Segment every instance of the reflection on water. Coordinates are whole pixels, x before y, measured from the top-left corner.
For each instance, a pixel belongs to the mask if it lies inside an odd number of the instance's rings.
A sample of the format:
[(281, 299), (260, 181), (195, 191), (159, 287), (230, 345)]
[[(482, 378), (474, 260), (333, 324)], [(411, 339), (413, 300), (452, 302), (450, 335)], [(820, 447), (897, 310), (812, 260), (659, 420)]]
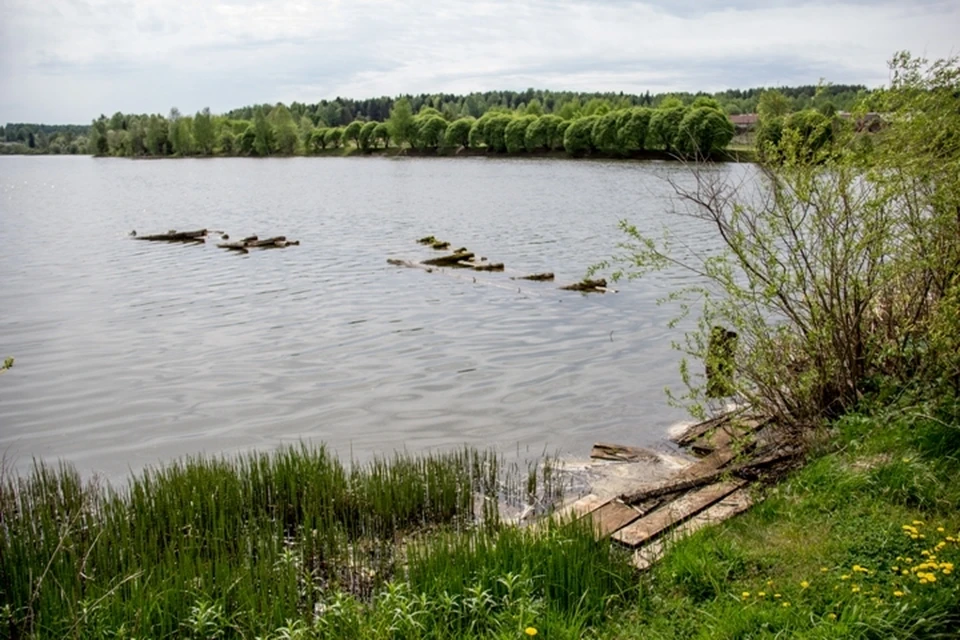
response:
[[(665, 176), (684, 178), (682, 167), (667, 164), (468, 159), (315, 159), (138, 161), (59, 157), (1, 157), (0, 162), (0, 356), (16, 356), (16, 368), (0, 380), (0, 449), (23, 470), (33, 457), (70, 459), (83, 471), (115, 476), (184, 454), (228, 452), (300, 440), (325, 441), (343, 454), (363, 458), (375, 453), (466, 444), (583, 453), (595, 439), (645, 445), (661, 441), (667, 425), (683, 415), (666, 405), (662, 388), (677, 383), (676, 354), (670, 350), (669, 309), (655, 305), (665, 280), (623, 283), (619, 294), (586, 296), (557, 290), (555, 284), (511, 281), (508, 274), (477, 274), (477, 281), (387, 265), (386, 257), (415, 258), (431, 254), (413, 240), (431, 233), (501, 262), (515, 272), (556, 271), (558, 282), (580, 279), (589, 265), (612, 254), (618, 240), (617, 221), (624, 216), (646, 229), (659, 229), (670, 206)], [(139, 242), (125, 237), (131, 228), (141, 233), (201, 227), (224, 229), (234, 236), (282, 234), (302, 240), (300, 247), (238, 255), (214, 248)], [(690, 247), (706, 245), (708, 229), (682, 229)], [(747, 166), (725, 166), (715, 171), (751, 171)]]

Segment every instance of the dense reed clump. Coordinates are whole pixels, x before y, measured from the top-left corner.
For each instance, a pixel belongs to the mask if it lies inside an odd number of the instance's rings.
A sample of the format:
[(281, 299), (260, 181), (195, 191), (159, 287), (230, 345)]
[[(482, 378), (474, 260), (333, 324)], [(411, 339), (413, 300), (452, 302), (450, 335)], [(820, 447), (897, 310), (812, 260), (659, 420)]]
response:
[[(122, 491), (84, 481), (74, 469), (36, 464), (30, 476), (4, 478), (0, 484), (0, 637), (265, 637), (299, 630), (313, 637), (341, 637), (356, 624), (363, 637), (403, 637), (396, 624), (407, 613), (413, 616), (409, 637), (432, 637), (456, 623), (464, 634), (492, 632), (541, 609), (557, 628), (574, 628), (603, 611), (607, 597), (627, 589), (618, 560), (584, 528), (565, 528), (534, 534), (499, 526), (499, 503), (504, 494), (520, 494), (527, 478), (507, 479), (497, 454), (470, 450), (414, 457), (402, 455), (347, 467), (325, 449), (302, 446), (269, 454), (252, 453), (238, 459), (192, 458), (135, 476)], [(454, 619), (435, 608), (442, 602), (458, 607)], [(502, 579), (513, 585), (506, 601)]]

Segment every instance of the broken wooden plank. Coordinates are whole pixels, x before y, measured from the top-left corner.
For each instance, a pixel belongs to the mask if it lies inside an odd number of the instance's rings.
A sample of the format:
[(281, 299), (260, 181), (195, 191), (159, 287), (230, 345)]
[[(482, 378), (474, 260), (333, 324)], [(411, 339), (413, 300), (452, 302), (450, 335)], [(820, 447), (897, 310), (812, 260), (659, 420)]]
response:
[(752, 506), (753, 500), (748, 488), (744, 487), (735, 491), (718, 502), (681, 524), (664, 535), (634, 552), (632, 562), (637, 569), (643, 571), (648, 569), (662, 558), (669, 545), (689, 536), (706, 527), (721, 523), (745, 511)]
[(545, 272), (543, 273), (536, 273), (523, 276), (515, 276), (510, 278), (514, 280), (521, 279), (519, 280), (542, 281), (554, 281), (554, 272)]
[(565, 521), (579, 518), (598, 509), (615, 498), (612, 496), (602, 496), (595, 494), (589, 494), (555, 511), (551, 516), (554, 520), (561, 521)]
[(138, 240), (153, 241), (176, 242), (195, 242), (200, 243), (205, 242), (205, 237), (207, 234), (207, 229), (199, 229), (201, 230), (179, 232), (175, 230), (171, 230), (164, 234), (158, 234), (138, 236), (134, 235), (133, 237)]
[(457, 266), (458, 263), (465, 260), (469, 260), (474, 257), (474, 253), (468, 252), (466, 253), (457, 253), (443, 256), (436, 258), (425, 260), (424, 264), (435, 266)]
[(710, 432), (703, 435), (689, 445), (691, 450), (698, 455), (706, 455), (718, 449), (731, 447), (737, 440), (749, 437), (754, 432), (769, 422), (755, 417), (745, 417), (732, 418), (722, 423)]
[(613, 500), (604, 504), (597, 509), (584, 516), (592, 521), (598, 539), (607, 537), (622, 528), (644, 515), (641, 510), (617, 500)]
[(654, 452), (647, 449), (637, 447), (598, 442), (594, 444), (590, 454), (590, 458), (606, 460), (632, 462), (643, 461), (653, 463), (658, 463), (661, 461), (659, 456)]
[(662, 506), (648, 515), (642, 517), (625, 526), (613, 534), (613, 539), (627, 546), (636, 547), (659, 535), (669, 528), (691, 517), (745, 485), (746, 481), (737, 479), (717, 483), (698, 489)]
[(587, 293), (588, 292), (607, 292), (607, 283), (605, 279), (599, 279), (595, 280), (585, 279), (584, 280), (568, 285), (559, 288), (563, 290), (575, 291)]
[(730, 420), (738, 412), (727, 412), (693, 425), (687, 428), (680, 434), (671, 440), (680, 446), (687, 446), (708, 432)]

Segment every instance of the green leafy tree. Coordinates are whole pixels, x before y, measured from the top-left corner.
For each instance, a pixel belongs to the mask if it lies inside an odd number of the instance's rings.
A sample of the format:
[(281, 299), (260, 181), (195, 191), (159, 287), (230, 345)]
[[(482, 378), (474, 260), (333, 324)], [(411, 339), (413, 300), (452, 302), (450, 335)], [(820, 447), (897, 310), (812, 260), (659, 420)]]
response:
[(291, 155), (295, 154), (299, 137), (297, 126), (289, 109), (283, 103), (278, 103), (271, 111), (268, 117), (268, 120), (273, 130), (273, 150), (282, 155)]
[(579, 98), (574, 98), (571, 100), (564, 102), (556, 113), (560, 117), (564, 120), (573, 120), (581, 116), (581, 106)]
[(543, 107), (539, 99), (533, 98), (526, 106), (524, 113), (527, 115), (540, 116), (544, 115)]
[(651, 116), (649, 127), (649, 133), (652, 143), (668, 152), (672, 151), (675, 147), (680, 125), (687, 112), (687, 108), (682, 106), (669, 106), (665, 108), (661, 107), (656, 109)]
[(770, 90), (763, 93), (759, 98), (757, 106), (757, 113), (760, 120), (764, 121), (772, 119), (785, 117), (793, 109), (789, 99), (779, 91), (774, 90)]
[(326, 136), (329, 130), (327, 127), (317, 127), (312, 131), (310, 142), (311, 151), (314, 153), (324, 150), (326, 148), (327, 144)]
[(652, 111), (644, 107), (638, 107), (626, 111), (628, 117), (618, 120), (619, 129), (617, 133), (619, 146), (623, 151), (628, 153), (645, 149)]
[(484, 130), (484, 139), (487, 147), (492, 151), (500, 153), (505, 152), (507, 148), (505, 136), (507, 127), (513, 120), (513, 116), (502, 113), (496, 113), (487, 121)]
[(718, 100), (712, 97), (706, 96), (698, 96), (693, 102), (691, 106), (693, 108), (705, 107), (714, 109), (718, 111), (724, 111)]
[(211, 155), (214, 149), (215, 137), (213, 123), (209, 108), (205, 108), (196, 114), (193, 121), (193, 134), (197, 152), (202, 155)]
[(388, 122), (390, 129), (392, 138), (401, 149), (407, 144), (411, 144), (416, 134), (416, 128), (412, 108), (408, 99), (402, 98), (395, 103), (391, 110)]
[(335, 149), (339, 148), (342, 142), (344, 129), (340, 127), (327, 129), (324, 139), (327, 145)]
[(371, 121), (363, 124), (358, 136), (357, 143), (359, 148), (366, 151), (376, 146), (376, 139), (374, 133), (378, 124), (378, 123)]
[(534, 115), (526, 115), (514, 118), (508, 123), (504, 133), (504, 139), (507, 152), (512, 154), (524, 152), (526, 149), (525, 145), (526, 133), (529, 127), (539, 119)]
[(304, 150), (308, 154), (314, 129), (313, 121), (306, 114), (300, 117), (298, 128), (298, 134), (301, 146)]
[(608, 100), (600, 98), (592, 98), (583, 106), (582, 115), (587, 116), (601, 116), (606, 114), (611, 111), (611, 105)]
[(344, 135), (343, 133), (344, 140), (349, 140), (354, 142), (355, 146), (360, 147), (360, 134), (364, 124), (362, 121), (354, 120), (344, 128)]
[(192, 118), (186, 117), (181, 117), (171, 124), (172, 129), (171, 134), (172, 152), (176, 155), (184, 156), (191, 155), (194, 149)]
[(723, 149), (732, 139), (735, 132), (733, 125), (725, 113), (719, 109), (711, 107), (694, 107), (689, 109), (680, 124), (675, 142), (677, 149), (682, 153), (689, 156), (707, 156)]
[(167, 155), (169, 148), (167, 122), (161, 116), (153, 114), (149, 116), (146, 132), (145, 145), (147, 153), (153, 156)]
[(416, 138), (418, 147), (424, 149), (437, 149), (443, 142), (448, 123), (439, 113), (431, 113), (426, 116), (417, 116), (417, 131)]
[(557, 128), (563, 120), (559, 116), (553, 115), (546, 115), (538, 118), (529, 125), (526, 130), (524, 143), (527, 151), (532, 152), (557, 148), (562, 145), (562, 135), (557, 136)]
[(219, 152), (224, 155), (233, 155), (237, 150), (237, 138), (229, 127), (223, 127), (217, 140), (217, 147), (219, 148)]
[(465, 147), (470, 146), (470, 132), (475, 123), (475, 118), (467, 116), (453, 121), (447, 128), (445, 134), (445, 145), (449, 147)]
[(256, 147), (257, 131), (255, 123), (251, 123), (242, 131), (237, 140), (237, 146), (238, 150), (241, 154), (247, 156), (256, 154)]
[(107, 118), (102, 114), (99, 119), (93, 121), (90, 130), (90, 134), (88, 140), (88, 146), (91, 154), (99, 156), (108, 154), (109, 150), (109, 145), (107, 139)]
[(374, 135), (375, 139), (381, 142), (384, 148), (388, 148), (392, 137), (391, 130), (388, 123), (378, 123), (374, 131)]
[(257, 107), (254, 113), (254, 120), (253, 125), (255, 136), (252, 147), (252, 152), (258, 156), (265, 157), (271, 154), (274, 147), (274, 136), (272, 127), (263, 111), (262, 107)]
[(618, 124), (621, 115), (620, 113), (611, 111), (603, 115), (596, 120), (592, 131), (593, 145), (595, 148), (605, 153), (616, 154), (621, 152), (621, 148), (618, 135)]
[(566, 129), (564, 136), (564, 147), (568, 154), (575, 156), (580, 156), (588, 154), (594, 150), (593, 139), (593, 128), (600, 118), (600, 116), (590, 116), (582, 117), (572, 121)]

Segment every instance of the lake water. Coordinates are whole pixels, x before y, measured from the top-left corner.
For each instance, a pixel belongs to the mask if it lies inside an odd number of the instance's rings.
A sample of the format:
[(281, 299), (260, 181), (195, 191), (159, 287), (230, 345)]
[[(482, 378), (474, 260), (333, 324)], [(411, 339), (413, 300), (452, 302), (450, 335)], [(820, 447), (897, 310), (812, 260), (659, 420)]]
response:
[[(319, 158), (137, 161), (80, 157), (0, 157), (0, 357), (15, 356), (16, 366), (0, 378), (0, 452), (20, 472), (35, 458), (69, 460), (82, 471), (113, 478), (190, 453), (228, 453), (300, 441), (326, 442), (343, 455), (362, 459), (374, 454), (469, 445), (586, 455), (594, 440), (657, 446), (683, 413), (668, 406), (663, 388), (678, 384), (677, 353), (670, 348), (672, 310), (655, 304), (667, 287), (683, 282), (679, 275), (621, 283), (617, 294), (584, 295), (556, 289), (583, 276), (588, 266), (611, 255), (621, 238), (615, 225), (623, 217), (650, 231), (670, 222), (670, 179), (689, 180), (686, 169), (676, 164), (540, 160)], [(298, 247), (239, 255), (207, 245), (179, 245), (133, 241), (126, 234), (200, 228), (223, 229), (233, 236), (282, 234), (303, 243)], [(414, 240), (430, 233), (505, 264), (510, 272), (455, 276), (387, 265), (387, 257), (418, 259), (435, 255)], [(694, 249), (711, 246), (709, 229), (677, 228)], [(554, 270), (557, 283), (513, 282), (510, 275)], [(724, 165), (712, 171), (746, 174), (750, 166)]]

